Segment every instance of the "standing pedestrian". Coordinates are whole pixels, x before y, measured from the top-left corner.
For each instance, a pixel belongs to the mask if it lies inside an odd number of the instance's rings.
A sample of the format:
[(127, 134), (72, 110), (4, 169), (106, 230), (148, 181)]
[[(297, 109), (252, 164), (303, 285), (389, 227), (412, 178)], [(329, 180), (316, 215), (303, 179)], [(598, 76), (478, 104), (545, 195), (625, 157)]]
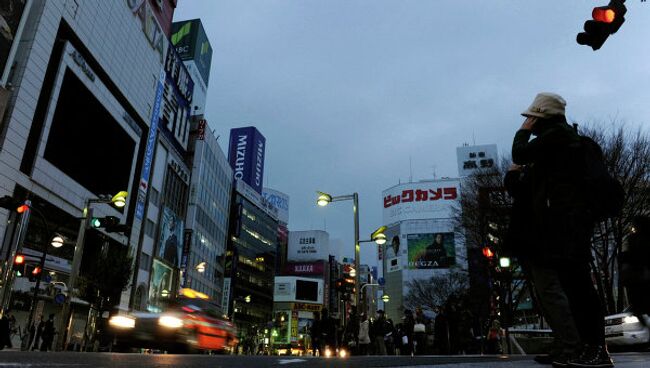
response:
[(436, 312), (436, 316), (434, 320), (434, 350), (436, 354), (445, 355), (449, 354), (449, 329), (446, 312), (443, 307), (438, 307)]
[[(563, 354), (553, 360), (554, 366), (597, 367), (612, 367), (613, 364), (606, 347), (604, 333), (604, 313), (592, 281), (590, 266), (591, 254), (591, 240), (595, 217), (590, 205), (602, 198), (590, 198), (587, 177), (587, 148), (584, 141), (568, 123), (565, 117), (565, 100), (555, 93), (539, 93), (530, 107), (521, 114), (527, 118), (516, 134), (513, 142), (512, 153), (513, 162), (518, 165), (526, 165), (530, 168), (533, 216), (532, 221), (532, 235), (543, 247), (547, 261), (543, 267), (556, 271), (561, 288), (566, 296), (582, 346), (574, 356)], [(546, 272), (539, 273), (533, 268), (533, 279), (537, 281), (546, 276)], [(537, 136), (531, 141), (531, 135)]]
[(8, 312), (5, 312), (0, 320), (0, 350), (3, 350), (5, 346), (9, 348), (13, 347), (11, 344), (10, 331), (10, 321), (8, 316)]
[(52, 344), (54, 336), (56, 332), (54, 326), (54, 314), (50, 314), (48, 320), (45, 322), (42, 334), (42, 341), (40, 349), (42, 351), (47, 351), (52, 349)]
[(36, 333), (32, 347), (32, 351), (34, 350), (38, 350), (39, 346), (39, 342), (41, 339), (42, 334), (44, 329), (45, 323), (43, 316), (41, 314), (40, 319), (40, 320), (37, 326), (36, 327)]
[(419, 306), (416, 309), (414, 321), (414, 330), (413, 334), (415, 355), (424, 355), (426, 350), (426, 327), (428, 324), (428, 320)]
[(375, 347), (374, 351), (376, 355), (385, 355), (387, 354), (385, 342), (384, 340), (386, 328), (386, 321), (383, 310), (379, 309), (376, 313), (376, 319), (372, 323), (370, 328), (373, 341), (374, 341)]
[(368, 319), (367, 315), (365, 312), (361, 314), (361, 320), (359, 324), (358, 340), (359, 342), (359, 355), (369, 355), (369, 346), (371, 342), (370, 335), (370, 323)]
[(402, 318), (402, 331), (403, 331), (401, 355), (414, 355), (413, 345), (415, 320), (413, 316), (413, 312), (408, 309), (404, 309), (404, 315)]
[(574, 355), (580, 347), (578, 331), (573, 318), (567, 297), (561, 285), (560, 275), (556, 267), (549, 266), (550, 261), (546, 249), (536, 236), (530, 236), (534, 230), (533, 196), (530, 170), (528, 166), (512, 164), (504, 177), (504, 185), (513, 202), (509, 224), (503, 247), (504, 251), (516, 257), (525, 275), (531, 283), (539, 301), (542, 312), (553, 333), (553, 343), (549, 354), (535, 356), (535, 361), (544, 364), (550, 364), (554, 361), (561, 362)]
[(351, 354), (358, 354), (358, 339), (360, 322), (359, 319), (356, 306), (352, 306), (348, 320), (345, 330), (343, 334), (342, 345), (347, 345), (348, 348)]
[(314, 356), (318, 355), (322, 355), (321, 344), (321, 329), (320, 312), (314, 312), (314, 319), (312, 323), (310, 331), (311, 335), (312, 347), (312, 355)]

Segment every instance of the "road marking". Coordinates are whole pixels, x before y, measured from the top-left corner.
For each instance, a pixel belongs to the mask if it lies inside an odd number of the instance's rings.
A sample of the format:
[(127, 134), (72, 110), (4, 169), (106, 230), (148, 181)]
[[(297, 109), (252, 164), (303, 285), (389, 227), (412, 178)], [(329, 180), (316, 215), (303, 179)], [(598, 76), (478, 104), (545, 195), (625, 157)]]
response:
[(71, 367), (86, 366), (86, 364), (72, 364), (58, 363), (60, 364), (52, 363), (0, 363), (0, 367), (16, 367), (20, 368), (39, 367)]
[(303, 359), (283, 359), (279, 360), (279, 362), (280, 365), (288, 364), (305, 362), (307, 360)]

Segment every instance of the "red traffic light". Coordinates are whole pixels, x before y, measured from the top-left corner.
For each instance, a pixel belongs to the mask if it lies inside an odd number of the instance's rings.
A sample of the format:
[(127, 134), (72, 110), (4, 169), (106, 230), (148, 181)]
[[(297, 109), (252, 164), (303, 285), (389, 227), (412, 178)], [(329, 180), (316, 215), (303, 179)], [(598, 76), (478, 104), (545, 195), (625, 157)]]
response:
[(40, 274), (41, 272), (41, 268), (38, 266), (37, 266), (31, 271), (32, 275), (36, 275), (35, 276)]
[(25, 212), (29, 209), (29, 206), (23, 204), (23, 205), (20, 206), (16, 209), (17, 213), (21, 214)]
[(611, 8), (606, 6), (604, 7), (597, 7), (593, 9), (592, 14), (593, 19), (599, 22), (606, 23), (611, 23), (615, 20), (616, 16), (616, 12)]
[(482, 249), (482, 253), (486, 258), (491, 259), (494, 257), (494, 252), (490, 249), (491, 248), (486, 246)]
[(14, 262), (15, 265), (20, 265), (24, 264), (25, 260), (25, 259), (24, 255), (20, 254), (16, 255)]

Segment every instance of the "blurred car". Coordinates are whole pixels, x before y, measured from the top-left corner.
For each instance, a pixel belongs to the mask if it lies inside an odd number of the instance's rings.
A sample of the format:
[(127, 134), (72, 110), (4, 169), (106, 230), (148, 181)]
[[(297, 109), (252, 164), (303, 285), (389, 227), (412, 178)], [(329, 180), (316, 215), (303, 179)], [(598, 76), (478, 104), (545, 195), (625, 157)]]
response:
[(135, 312), (125, 315), (115, 315), (109, 319), (110, 331), (113, 337), (113, 351), (128, 351), (134, 348), (143, 348), (159, 350), (164, 350), (171, 353), (191, 353), (203, 351), (230, 351), (238, 343), (236, 327), (229, 321), (222, 318), (218, 313), (218, 307), (209, 300), (196, 297), (181, 296), (176, 300), (168, 304), (161, 313), (141, 312)]
[[(640, 317), (633, 315), (628, 309), (622, 313), (608, 316), (605, 317), (605, 335), (607, 344), (615, 346), (634, 345), (648, 344), (650, 341), (650, 318), (647, 314)], [(638, 319), (642, 317), (645, 321), (645, 325)]]

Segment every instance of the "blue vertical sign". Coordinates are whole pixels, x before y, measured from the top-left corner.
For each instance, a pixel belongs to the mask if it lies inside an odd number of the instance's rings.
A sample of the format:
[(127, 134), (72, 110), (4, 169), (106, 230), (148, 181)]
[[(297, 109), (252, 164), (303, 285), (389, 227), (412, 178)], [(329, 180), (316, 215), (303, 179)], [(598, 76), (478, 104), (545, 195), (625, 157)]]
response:
[(232, 128), (230, 132), (229, 157), (230, 164), (234, 172), (234, 178), (242, 180), (249, 185), (260, 194), (262, 194), (265, 148), (265, 137), (254, 127)]
[(142, 220), (144, 215), (144, 208), (148, 187), (148, 183), (151, 171), (151, 167), (153, 162), (153, 156), (157, 139), (157, 135), (160, 111), (161, 107), (164, 88), (165, 76), (165, 71), (161, 70), (158, 82), (154, 105), (152, 112), (149, 133), (145, 152), (141, 178), (136, 205), (135, 215), (137, 219)]

